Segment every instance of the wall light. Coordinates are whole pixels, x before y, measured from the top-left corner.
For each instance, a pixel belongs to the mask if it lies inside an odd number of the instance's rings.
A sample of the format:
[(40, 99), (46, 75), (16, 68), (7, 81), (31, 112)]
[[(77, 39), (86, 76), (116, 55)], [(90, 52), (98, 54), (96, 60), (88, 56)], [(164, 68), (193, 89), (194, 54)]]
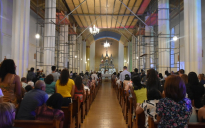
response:
[(173, 41), (177, 41), (178, 39), (177, 35), (176, 37), (175, 35), (173, 38)]
[(82, 58), (81, 59), (82, 61)]
[(126, 62), (126, 60), (123, 61)]
[(85, 63), (87, 63), (86, 61)]
[(36, 39), (39, 39), (40, 37), (41, 36), (37, 33), (35, 36)]
[(90, 58), (86, 59), (89, 60), (89, 59)]
[(74, 57), (77, 58), (77, 56)]

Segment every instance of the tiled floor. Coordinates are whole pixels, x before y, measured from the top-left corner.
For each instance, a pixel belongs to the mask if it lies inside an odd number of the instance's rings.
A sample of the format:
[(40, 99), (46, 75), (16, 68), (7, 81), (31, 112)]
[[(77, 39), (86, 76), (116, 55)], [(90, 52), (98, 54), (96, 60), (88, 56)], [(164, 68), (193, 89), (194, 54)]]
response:
[(127, 128), (127, 126), (123, 117), (122, 110), (117, 99), (117, 97), (115, 92), (111, 85), (111, 81), (110, 80), (108, 81), (103, 80), (102, 86), (98, 92), (98, 93), (92, 105), (88, 114), (85, 119), (83, 124), (81, 124), (82, 127), (80, 128)]

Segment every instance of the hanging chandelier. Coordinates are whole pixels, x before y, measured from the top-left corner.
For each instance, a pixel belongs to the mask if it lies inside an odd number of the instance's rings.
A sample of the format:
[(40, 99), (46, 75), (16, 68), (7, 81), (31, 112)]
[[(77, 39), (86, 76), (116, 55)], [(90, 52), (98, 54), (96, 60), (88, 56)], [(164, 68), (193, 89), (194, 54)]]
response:
[(94, 36), (99, 33), (100, 30), (96, 27), (95, 28), (95, 24), (92, 29), (92, 27), (90, 27), (90, 33), (94, 35)]
[(104, 43), (104, 47), (106, 48), (110, 47), (110, 45), (106, 40), (106, 43)]

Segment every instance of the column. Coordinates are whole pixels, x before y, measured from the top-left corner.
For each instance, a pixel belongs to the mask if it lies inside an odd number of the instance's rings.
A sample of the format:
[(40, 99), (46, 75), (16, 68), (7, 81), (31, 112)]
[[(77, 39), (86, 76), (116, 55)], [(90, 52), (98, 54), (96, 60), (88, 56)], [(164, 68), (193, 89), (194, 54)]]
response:
[(132, 42), (129, 42), (128, 45), (128, 71), (132, 72), (133, 70), (133, 63), (132, 65), (133, 61), (133, 55), (132, 57), (133, 53), (132, 46), (133, 48)]
[(169, 20), (169, 0), (159, 0), (158, 3), (158, 34), (159, 32), (158, 41), (158, 52), (159, 56), (158, 61), (159, 69), (159, 73), (163, 73), (163, 75), (165, 71), (169, 69), (170, 65), (170, 52), (168, 48), (169, 48), (170, 42), (170, 37)]
[[(147, 54), (145, 58), (146, 60), (145, 59), (146, 63), (145, 61), (146, 65), (145, 69), (147, 70), (150, 69), (150, 58), (151, 50), (150, 52), (151, 48), (150, 50), (152, 42), (151, 41), (151, 37), (145, 37), (145, 54)], [(151, 36), (150, 33), (150, 26), (145, 26), (145, 36)], [(145, 21), (150, 17), (148, 16), (146, 16), (145, 19)]]
[(50, 23), (52, 19), (52, 22), (56, 23), (56, 0), (45, 0), (45, 18), (44, 23), (45, 21), (44, 28), (44, 71), (46, 75), (50, 74), (51, 72), (51, 66), (55, 64), (55, 30), (56, 32), (55, 28), (56, 28), (55, 24), (51, 23)]
[(64, 54), (64, 68), (67, 68), (68, 66), (68, 57), (69, 51), (68, 53), (69, 49), (69, 42), (68, 38), (69, 30), (69, 25), (65, 25), (65, 36), (64, 34), (65, 38), (64, 42), (65, 40)]
[(81, 72), (80, 68), (81, 70), (81, 62), (80, 64), (81, 58), (81, 47), (80, 47), (82, 43), (82, 36), (80, 36), (77, 40), (77, 52), (78, 50), (77, 54), (78, 52), (77, 57), (77, 73), (80, 73)]
[(136, 39), (133, 35), (132, 38), (132, 67), (133, 69), (136, 68), (136, 46), (135, 41), (136, 43)]
[(184, 39), (185, 43), (185, 70), (186, 74), (187, 74), (192, 71), (196, 72), (197, 74), (202, 73), (202, 34), (201, 11), (201, 0), (184, 0), (184, 29), (185, 35)]
[(27, 73), (28, 68), (29, 52), (29, 36), (30, 10), (30, 0), (22, 0), (16, 1), (17, 0), (13, 1), (13, 7), (12, 32), (12, 60), (13, 58), (17, 67), (16, 71), (16, 75), (17, 74), (21, 77), (25, 77)]
[(95, 40), (90, 46), (90, 57), (88, 61), (91, 61), (89, 62), (90, 64), (90, 70), (95, 71), (96, 70), (95, 65)]
[[(73, 57), (73, 61), (72, 65), (73, 69), (73, 72), (77, 72), (77, 51), (76, 47), (77, 47), (76, 35), (72, 35), (72, 44), (73, 42), (72, 50), (73, 54), (72, 52)], [(76, 33), (76, 28), (74, 24), (73, 27), (73, 28)]]
[(82, 52), (83, 56), (82, 57), (82, 66), (83, 66), (82, 70), (85, 74), (86, 70), (86, 41), (83, 41), (82, 46)]
[(124, 61), (124, 45), (120, 42), (119, 41), (118, 54), (118, 72), (121, 71), (123, 71)]

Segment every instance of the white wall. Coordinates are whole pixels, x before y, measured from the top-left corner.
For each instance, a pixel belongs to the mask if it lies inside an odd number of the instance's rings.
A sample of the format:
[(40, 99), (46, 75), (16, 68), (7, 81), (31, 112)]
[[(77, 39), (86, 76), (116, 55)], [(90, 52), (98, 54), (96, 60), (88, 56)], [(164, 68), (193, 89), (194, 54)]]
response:
[(121, 71), (123, 71), (124, 61), (124, 45), (121, 43), (119, 43), (118, 52), (118, 72)]
[(0, 63), (4, 58), (5, 55), (7, 59), (11, 59), (11, 51), (12, 35), (12, 18), (13, 6), (12, 6), (13, 4), (13, 0), (0, 0), (0, 34), (1, 32), (0, 37)]
[(91, 44), (90, 47), (90, 59), (89, 57), (90, 61), (89, 59), (90, 63), (90, 70), (95, 71), (96, 70), (95, 67), (95, 42)]

